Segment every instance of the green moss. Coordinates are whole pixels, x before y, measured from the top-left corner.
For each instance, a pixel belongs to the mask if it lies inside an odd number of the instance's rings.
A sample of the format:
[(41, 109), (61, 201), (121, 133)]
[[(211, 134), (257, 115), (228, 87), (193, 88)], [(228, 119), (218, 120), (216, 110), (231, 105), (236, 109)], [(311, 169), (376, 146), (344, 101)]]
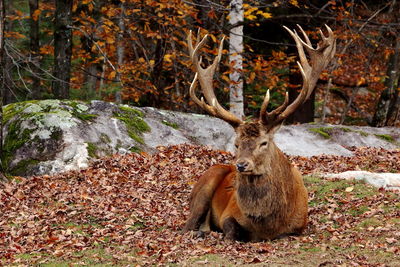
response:
[(144, 144), (144, 141), (141, 135), (144, 132), (150, 131), (150, 127), (147, 124), (143, 119), (143, 113), (135, 109), (128, 107), (124, 106), (120, 106), (120, 113), (114, 113), (114, 117), (123, 122), (125, 125), (127, 129), (128, 134), (132, 139), (141, 144)]
[(143, 112), (142, 112), (139, 110), (132, 108), (133, 107), (124, 106), (120, 105), (122, 106), (119, 106), (119, 109), (127, 113), (131, 113), (135, 114), (140, 117), (143, 118), (144, 116)]
[(386, 134), (374, 134), (376, 137), (388, 142), (393, 143), (395, 143), (395, 139), (391, 136)]
[(326, 139), (327, 139), (331, 138), (330, 133), (332, 132), (333, 128), (331, 127), (321, 127), (319, 128), (309, 128), (309, 131), (314, 132), (318, 134), (319, 134)]
[(31, 159), (25, 159), (27, 160), (23, 160), (19, 161), (17, 165), (10, 170), (8, 171), (11, 173), (18, 176), (25, 175), (29, 169), (33, 166), (37, 165), (40, 161), (39, 160)]
[(17, 120), (12, 122), (8, 125), (8, 132), (4, 140), (3, 148), (3, 152), (1, 156), (1, 161), (3, 165), (3, 169), (8, 172), (9, 170), (9, 165), (11, 160), (14, 155), (15, 151), (21, 147), (30, 140), (30, 134), (34, 131), (29, 129), (24, 129), (22, 133), (20, 128), (21, 124), (21, 121)]
[(67, 103), (71, 108), (72, 106), (72, 115), (82, 121), (92, 121), (96, 119), (97, 117), (97, 115), (96, 114), (92, 114), (85, 112), (88, 108), (87, 107), (83, 102), (73, 101), (66, 101), (66, 105)]
[(338, 129), (340, 129), (344, 132), (352, 132), (353, 130), (349, 128), (345, 127), (341, 127)]
[(369, 134), (363, 131), (358, 130), (354, 130), (350, 128), (346, 127), (341, 127), (337, 129), (341, 129), (344, 132), (352, 132), (357, 133), (363, 136), (369, 136)]
[(366, 132), (358, 130), (354, 130), (350, 128), (346, 127), (336, 127), (338, 128), (330, 127), (322, 127), (318, 128), (311, 128), (308, 130), (316, 133), (319, 134), (325, 138), (328, 139), (330, 138), (332, 133), (334, 129), (340, 130), (344, 132), (352, 132), (357, 133), (365, 137), (370, 135)]
[(52, 132), (50, 136), (51, 139), (56, 140), (61, 140), (63, 135), (63, 134), (62, 130), (56, 130), (52, 131)]
[(19, 114), (23, 108), (23, 106), (19, 103), (12, 103), (14, 104), (10, 104), (3, 107), (3, 125), (4, 125), (9, 122), (9, 120)]
[(129, 149), (129, 150), (134, 153), (139, 153), (143, 151), (139, 148), (135, 146), (134, 146)]
[(97, 149), (97, 145), (93, 143), (87, 142), (87, 148), (88, 154), (91, 158), (95, 158), (97, 157), (96, 153), (98, 148)]
[(97, 115), (96, 114), (80, 113), (74, 113), (73, 115), (79, 119), (83, 121), (94, 121), (97, 117)]
[(163, 124), (173, 128), (175, 129), (179, 129), (179, 125), (175, 123), (169, 122), (165, 120), (162, 120), (162, 122)]
[(102, 143), (107, 143), (105, 144), (111, 143), (111, 140), (109, 136), (104, 133), (103, 132), (100, 136), (100, 139)]

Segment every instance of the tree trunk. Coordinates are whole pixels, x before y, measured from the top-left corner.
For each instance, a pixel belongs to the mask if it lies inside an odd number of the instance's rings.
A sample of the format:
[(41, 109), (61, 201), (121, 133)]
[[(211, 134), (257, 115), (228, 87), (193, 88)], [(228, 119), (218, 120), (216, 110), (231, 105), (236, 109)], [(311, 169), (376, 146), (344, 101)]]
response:
[[(11, 57), (6, 54), (7, 49), (4, 42), (3, 44), (3, 66), (2, 64), (3, 70), (3, 80), (4, 78), (3, 84), (4, 88), (3, 95), (3, 105), (15, 102), (16, 100), (16, 90), (13, 79), (14, 64)], [(12, 13), (13, 6), (12, 5), (12, 1), (3, 1), (4, 7), (4, 15), (6, 19), (6, 13)], [(13, 32), (13, 21), (5, 19), (4, 26), (3, 32)], [(7, 37), (3, 36), (4, 40), (3, 39), (3, 43)]]
[(154, 52), (154, 62), (156, 62), (153, 67), (151, 71), (150, 78), (157, 91), (158, 92), (151, 92), (147, 94), (147, 97), (151, 106), (161, 106), (163, 105), (163, 101), (167, 101), (164, 96), (164, 89), (162, 85), (162, 71), (164, 62), (163, 57), (164, 59), (164, 53), (166, 44), (166, 40), (162, 37), (162, 38), (157, 40), (156, 46)]
[(5, 13), (5, 9), (4, 0), (0, 0), (0, 61), (1, 65), (0, 76), (0, 180), (4, 179), (4, 174), (2, 158), (3, 152), (3, 98), (5, 89), (4, 76), (5, 72), (4, 65), (5, 61), (4, 60), (4, 33)]
[(65, 99), (69, 98), (70, 78), (71, 65), (72, 47), (72, 31), (70, 27), (72, 23), (72, 0), (56, 0), (55, 22), (54, 41), (54, 61), (54, 73), (55, 81), (53, 81), (52, 87), (55, 98), (60, 99)]
[[(119, 32), (117, 38), (117, 70), (118, 68), (117, 80), (121, 81), (120, 69), (124, 63), (125, 50), (124, 41), (125, 23), (124, 19), (124, 15), (125, 11), (124, 2), (120, 2), (120, 16), (118, 20)], [(116, 103), (122, 103), (121, 92), (121, 90), (119, 90), (115, 92), (115, 99)]]
[(389, 122), (394, 124), (399, 112), (399, 96), (398, 85), (400, 74), (400, 39), (398, 36), (395, 41), (395, 50), (394, 54), (390, 57), (387, 72), (387, 76), (389, 77), (385, 82), (386, 87), (381, 94), (377, 106), (372, 122), (372, 126), (380, 127), (387, 126)]
[[(88, 100), (92, 98), (96, 97), (96, 90), (98, 78), (97, 76), (100, 68), (101, 71), (101, 63), (86, 62), (87, 66), (85, 68), (84, 82), (85, 86), (85, 92), (81, 95), (82, 99)], [(97, 54), (92, 51), (92, 45), (95, 40), (94, 41), (94, 36), (91, 40), (88, 35), (83, 35), (80, 39), (82, 44), (82, 48), (89, 54), (92, 61), (96, 58)]]
[[(229, 38), (229, 60), (232, 70), (229, 76), (230, 78), (230, 111), (239, 118), (243, 118), (244, 114), (243, 87), (242, 71), (243, 69), (242, 63), (243, 43), (243, 25), (232, 28), (230, 32)], [(233, 0), (230, 4), (229, 23), (234, 26), (238, 23), (243, 22), (244, 13), (243, 12), (243, 0)]]
[(30, 51), (33, 65), (31, 67), (32, 73), (31, 78), (33, 82), (32, 87), (32, 95), (31, 95), (33, 99), (41, 99), (40, 76), (39, 47), (39, 18), (34, 16), (34, 12), (39, 9), (39, 4), (38, 0), (29, 0), (30, 16)]

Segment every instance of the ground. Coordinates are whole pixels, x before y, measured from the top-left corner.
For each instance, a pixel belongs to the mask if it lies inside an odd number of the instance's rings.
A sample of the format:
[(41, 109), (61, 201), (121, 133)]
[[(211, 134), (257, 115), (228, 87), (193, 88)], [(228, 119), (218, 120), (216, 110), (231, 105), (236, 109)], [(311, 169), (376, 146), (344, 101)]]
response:
[(0, 183), (0, 265), (21, 266), (39, 265), (44, 266), (147, 266), (153, 264), (185, 266), (208, 265), (228, 266), (252, 264), (274, 266), (288, 265), (305, 266), (400, 266), (399, 240), (400, 236), (400, 199), (398, 193), (385, 191), (359, 182), (321, 179), (312, 170), (327, 170), (331, 172), (358, 169), (399, 172), (400, 151), (389, 151), (378, 149), (354, 149), (356, 156), (352, 158), (327, 156), (315, 157), (310, 160), (300, 157), (290, 158), (305, 175), (305, 181), (309, 194), (309, 225), (302, 236), (291, 236), (276, 240), (254, 243), (225, 242), (221, 233), (213, 232), (203, 238), (194, 237), (191, 233), (182, 234), (181, 230), (188, 215), (188, 199), (191, 188), (202, 172), (217, 162), (226, 163), (233, 159), (230, 154), (200, 146), (180, 145), (181, 146), (159, 147), (159, 152), (153, 155), (132, 153), (124, 156), (117, 155), (96, 161), (87, 169), (48, 176), (26, 178), (16, 177), (13, 181)]

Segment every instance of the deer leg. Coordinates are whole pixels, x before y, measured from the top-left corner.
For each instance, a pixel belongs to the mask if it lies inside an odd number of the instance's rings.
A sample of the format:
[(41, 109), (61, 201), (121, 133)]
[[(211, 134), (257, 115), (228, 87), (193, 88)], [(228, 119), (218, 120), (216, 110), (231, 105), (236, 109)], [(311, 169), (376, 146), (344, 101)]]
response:
[(222, 228), (223, 232), (225, 235), (225, 239), (234, 241), (235, 240), (241, 240), (243, 236), (244, 230), (236, 220), (234, 217), (227, 217), (229, 218), (225, 219)]
[(203, 223), (207, 223), (206, 220), (208, 213), (209, 213), (210, 201), (208, 201), (204, 202), (194, 203), (188, 219), (183, 229), (183, 232), (194, 231), (199, 230)]

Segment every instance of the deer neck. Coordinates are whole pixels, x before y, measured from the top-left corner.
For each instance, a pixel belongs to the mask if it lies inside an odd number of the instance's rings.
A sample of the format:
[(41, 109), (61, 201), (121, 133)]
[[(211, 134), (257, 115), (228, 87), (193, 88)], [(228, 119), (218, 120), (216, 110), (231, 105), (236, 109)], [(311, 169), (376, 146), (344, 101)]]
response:
[(250, 218), (262, 218), (267, 217), (273, 213), (285, 203), (287, 197), (285, 188), (292, 181), (287, 181), (291, 176), (287, 174), (290, 172), (291, 165), (283, 153), (277, 148), (273, 149), (274, 153), (268, 155), (263, 163), (267, 165), (266, 172), (258, 175), (248, 175), (237, 173), (236, 185), (237, 199), (239, 205), (243, 212)]

